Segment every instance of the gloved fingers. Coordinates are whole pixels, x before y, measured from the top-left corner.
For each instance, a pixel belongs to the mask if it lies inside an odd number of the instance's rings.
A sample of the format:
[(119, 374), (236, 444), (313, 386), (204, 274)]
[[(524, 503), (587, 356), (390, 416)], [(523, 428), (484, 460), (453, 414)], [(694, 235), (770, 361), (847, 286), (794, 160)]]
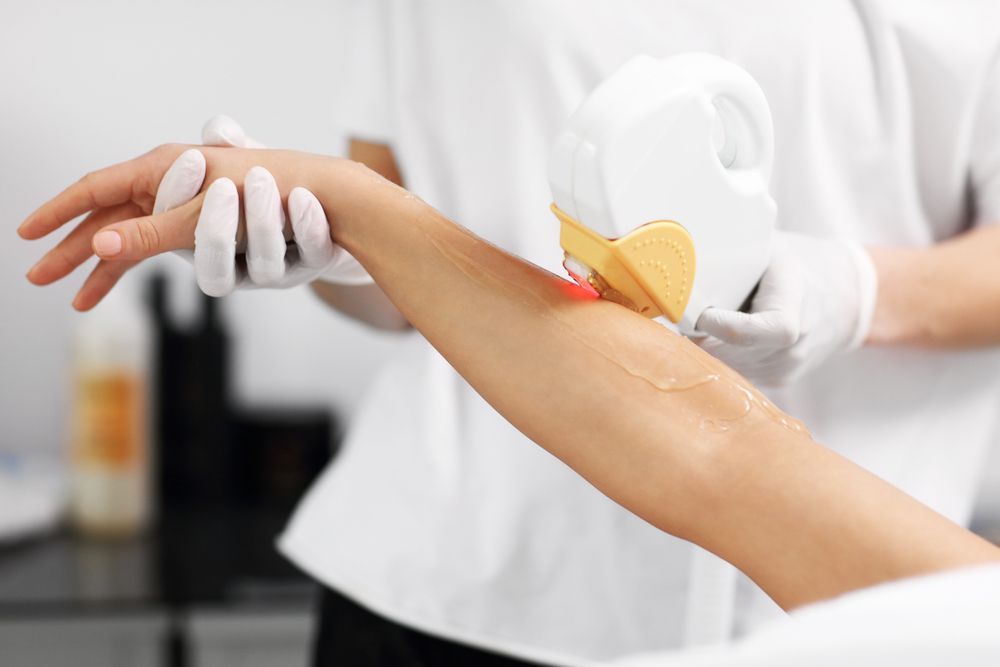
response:
[(202, 143), (211, 146), (224, 146), (246, 148), (264, 148), (265, 146), (249, 137), (238, 123), (230, 117), (221, 114), (210, 118), (202, 128)]
[(231, 293), (236, 285), (236, 236), (239, 223), (239, 196), (235, 185), (229, 178), (220, 178), (211, 184), (206, 193), (195, 230), (194, 261), (196, 279), (200, 289), (209, 296), (220, 297)]
[(736, 359), (730, 365), (741, 373), (754, 384), (769, 387), (780, 387), (793, 384), (809, 373), (817, 364), (817, 359), (808, 354), (808, 346), (797, 344), (786, 348), (764, 351), (755, 357)]
[(280, 288), (292, 288), (301, 285), (310, 283), (317, 279), (320, 273), (317, 269), (305, 266), (302, 262), (298, 254), (296, 246), (293, 244), (288, 247), (288, 254), (286, 260), (286, 271), (283, 280), (280, 285), (273, 286)]
[(133, 261), (109, 261), (101, 260), (87, 278), (75, 297), (72, 306), (80, 312), (89, 310), (99, 303), (116, 284), (123, 275), (139, 262)]
[(288, 211), (295, 241), (303, 265), (312, 269), (321, 269), (329, 265), (334, 258), (336, 250), (331, 238), (329, 224), (322, 206), (313, 194), (305, 188), (296, 187), (288, 195)]
[(750, 313), (714, 308), (706, 309), (697, 322), (696, 329), (732, 345), (783, 348), (793, 345), (801, 335), (802, 310), (804, 295), (804, 278), (800, 263), (786, 244), (778, 242), (771, 263), (762, 277), (752, 303)]
[(799, 335), (798, 322), (790, 317), (788, 313), (781, 311), (771, 311), (747, 313), (716, 308), (707, 308), (696, 322), (696, 329), (731, 345), (742, 347), (762, 347), (771, 349), (785, 347), (795, 343)]
[(247, 266), (251, 281), (262, 286), (275, 286), (282, 282), (285, 272), (285, 255), (287, 246), (284, 236), (285, 219), (280, 194), (276, 183), (270, 173), (262, 167), (257, 166), (250, 169), (244, 180), (243, 190), (247, 229)]
[(204, 181), (206, 170), (206, 163), (204, 155), (198, 149), (188, 149), (179, 156), (168, 169), (159, 184), (152, 212), (154, 215), (170, 210), (186, 203), (195, 197), (200, 191)]
[(711, 307), (701, 313), (696, 323), (695, 328), (698, 332), (706, 334), (728, 344), (742, 344), (742, 340), (739, 335), (749, 324), (750, 315), (746, 313)]
[(192, 247), (194, 239), (194, 232), (203, 196), (200, 195), (188, 203), (160, 214), (133, 218), (105, 226), (93, 236), (91, 243), (94, 253), (103, 259), (126, 260), (142, 260), (169, 251)]
[(333, 242), (326, 214), (320, 203), (311, 192), (303, 188), (294, 188), (288, 198), (288, 208), (296, 242), (304, 264), (318, 271), (312, 278), (336, 284), (347, 285), (364, 285), (373, 283), (372, 278), (354, 257)]
[(770, 349), (734, 346), (714, 337), (709, 336), (699, 340), (697, 344), (706, 352), (733, 369), (742, 374), (747, 375), (752, 373), (754, 369), (765, 363), (774, 351)]
[(793, 369), (788, 358), (780, 350), (738, 347), (725, 343), (713, 337), (708, 337), (700, 340), (699, 345), (702, 349), (740, 374), (752, 383), (759, 386), (778, 387), (793, 381), (790, 373)]
[(143, 215), (142, 210), (136, 203), (129, 202), (112, 207), (97, 209), (91, 213), (75, 228), (53, 248), (44, 255), (27, 273), (28, 280), (36, 285), (47, 285), (66, 276), (93, 255), (91, 239), (98, 230), (109, 224)]
[(771, 262), (761, 279), (751, 307), (752, 313), (773, 311), (783, 313), (788, 323), (794, 324), (801, 321), (804, 292), (805, 277), (801, 263), (788, 244), (780, 237)]

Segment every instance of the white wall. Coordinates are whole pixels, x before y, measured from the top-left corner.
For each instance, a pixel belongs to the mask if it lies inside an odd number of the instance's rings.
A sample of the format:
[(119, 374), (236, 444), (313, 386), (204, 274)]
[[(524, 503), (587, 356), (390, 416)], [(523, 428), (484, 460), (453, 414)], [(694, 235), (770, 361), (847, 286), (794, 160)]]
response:
[[(318, 0), (289, 3), (105, 0), (70, 1), (44, 0), (0, 0), (0, 450), (13, 448), (56, 450), (65, 438), (69, 380), (69, 343), (76, 316), (69, 304), (86, 273), (82, 268), (68, 279), (47, 288), (32, 287), (22, 276), (52, 241), (23, 242), (13, 230), (34, 207), (89, 170), (128, 158), (166, 141), (196, 142), (205, 119), (221, 111), (237, 118), (259, 141), (332, 154), (342, 143), (327, 117), (337, 102), (324, 86), (324, 75), (340, 65), (331, 61), (328, 33), (334, 19), (331, 3)], [(291, 293), (253, 292), (226, 299), (226, 315), (239, 336), (235, 359), (238, 396), (253, 402), (328, 403), (349, 414), (379, 359), (391, 350), (394, 337), (374, 333), (321, 307), (305, 288)], [(172, 256), (159, 263), (182, 281), (188, 302), (193, 302), (194, 287), (188, 266)]]
[[(68, 304), (86, 274), (81, 270), (60, 284), (44, 288), (31, 287), (22, 276), (51, 241), (23, 242), (13, 234), (18, 223), (39, 203), (90, 169), (127, 158), (165, 141), (196, 141), (203, 120), (221, 111), (237, 117), (255, 137), (270, 144), (330, 153), (340, 151), (341, 142), (327, 115), (337, 102), (324, 86), (324, 77), (342, 64), (331, 61), (329, 34), (335, 18), (331, 2), (317, 0), (283, 3), (178, 0), (168, 3), (130, 0), (0, 1), (0, 448), (58, 448), (64, 439), (68, 384), (68, 344), (76, 316)], [(320, 307), (306, 290), (289, 293), (256, 292), (236, 295), (225, 300), (230, 323), (240, 336), (235, 356), (238, 395), (251, 402), (328, 402), (349, 415), (379, 358), (391, 352), (394, 336), (376, 334)], [(1000, 517), (1000, 458), (991, 464), (986, 485), (987, 515)], [(189, 298), (194, 289), (187, 266), (171, 257), (160, 264), (186, 283)]]

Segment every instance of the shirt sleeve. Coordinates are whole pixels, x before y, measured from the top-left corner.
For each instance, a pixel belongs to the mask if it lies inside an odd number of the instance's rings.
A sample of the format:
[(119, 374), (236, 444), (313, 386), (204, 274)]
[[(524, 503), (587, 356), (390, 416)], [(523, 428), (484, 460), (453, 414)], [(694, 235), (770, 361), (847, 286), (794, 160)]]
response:
[(333, 31), (335, 60), (333, 82), (336, 93), (335, 109), (332, 114), (335, 124), (345, 137), (380, 143), (391, 143), (393, 135), (391, 52), (391, 18), (388, 0), (341, 0), (336, 13), (338, 22)]
[(1000, 53), (998, 53), (990, 67), (982, 91), (971, 138), (972, 142), (970, 149), (970, 180), (976, 220), (976, 224), (1000, 224)]

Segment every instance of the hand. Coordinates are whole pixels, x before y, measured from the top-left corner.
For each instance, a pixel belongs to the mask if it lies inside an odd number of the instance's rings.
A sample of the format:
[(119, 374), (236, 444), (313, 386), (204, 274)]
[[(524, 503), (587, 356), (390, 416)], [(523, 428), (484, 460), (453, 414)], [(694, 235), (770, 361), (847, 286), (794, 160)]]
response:
[(771, 263), (762, 278), (749, 313), (710, 308), (698, 320), (695, 328), (709, 336), (699, 342), (701, 347), (757, 384), (776, 386), (793, 382), (838, 353), (853, 350), (864, 342), (871, 324), (877, 284), (876, 274), (870, 258), (863, 248), (839, 241), (826, 240), (789, 232), (778, 232)]
[[(319, 279), (336, 284), (368, 284), (372, 279), (351, 255), (331, 242), (328, 223), (320, 204), (308, 189), (298, 188), (289, 193), (288, 204), (293, 244), (286, 243), (288, 233), (285, 215), (275, 181), (264, 168), (254, 168), (248, 173), (244, 182), (244, 208), (247, 225), (246, 253), (242, 261), (238, 261), (237, 225), (233, 223), (233, 215), (239, 213), (239, 200), (234, 188), (219, 186), (204, 202), (195, 233), (196, 242), (194, 254), (185, 251), (178, 253), (194, 263), (197, 281), (202, 291), (211, 296), (223, 296), (238, 288), (268, 287), (286, 289)], [(202, 189), (205, 172), (204, 158), (198, 151), (190, 150), (182, 154), (169, 169), (160, 184), (153, 211), (161, 213), (187, 203)], [(264, 147), (249, 137), (236, 122), (225, 116), (216, 116), (208, 121), (202, 131), (202, 142), (207, 145), (245, 147)]]
[[(84, 311), (96, 305), (126, 271), (141, 260), (166, 251), (194, 248), (195, 230), (202, 204), (208, 193), (199, 194), (187, 203), (163, 212), (153, 212), (154, 199), (160, 183), (175, 160), (191, 147), (175, 144), (161, 146), (135, 159), (88, 174), (30, 215), (17, 231), (24, 239), (39, 239), (86, 212), (90, 214), (28, 272), (28, 280), (39, 285), (49, 284), (64, 277), (95, 253), (101, 258), (74, 300), (74, 307)], [(205, 158), (205, 182), (216, 186), (211, 196), (232, 201), (232, 190), (239, 192), (246, 174), (253, 166), (264, 166), (275, 178), (280, 193), (289, 194), (292, 183), (314, 191), (332, 177), (343, 180), (343, 189), (337, 191), (346, 208), (360, 204), (371, 190), (367, 185), (382, 180), (360, 165), (349, 161), (290, 151), (203, 147), (196, 151)], [(236, 239), (242, 232), (237, 221)], [(220, 178), (230, 182), (214, 184)]]

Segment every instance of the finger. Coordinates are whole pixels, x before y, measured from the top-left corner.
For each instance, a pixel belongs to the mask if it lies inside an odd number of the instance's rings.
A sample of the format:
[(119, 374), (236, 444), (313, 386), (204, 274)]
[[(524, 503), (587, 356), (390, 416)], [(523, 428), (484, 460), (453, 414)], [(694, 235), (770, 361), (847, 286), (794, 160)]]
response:
[(755, 378), (761, 366), (768, 364), (774, 356), (774, 351), (761, 348), (743, 347), (729, 344), (714, 337), (710, 336), (698, 342), (699, 347), (706, 352), (749, 379)]
[(334, 258), (335, 248), (330, 235), (330, 227), (322, 206), (313, 194), (305, 188), (296, 187), (288, 195), (288, 209), (295, 242), (302, 258), (302, 264), (310, 268), (320, 269), (328, 265)]
[(47, 285), (68, 275), (93, 254), (91, 243), (93, 235), (104, 226), (141, 215), (142, 211), (139, 206), (131, 202), (108, 208), (104, 208), (94, 211), (75, 228), (58, 244), (43, 256), (27, 273), (28, 280), (36, 285)]
[(90, 310), (106, 296), (124, 274), (138, 263), (133, 261), (100, 261), (88, 277), (74, 299), (72, 304), (74, 308), (80, 311)]
[(160, 214), (129, 219), (102, 228), (92, 239), (93, 252), (103, 259), (128, 260), (142, 260), (167, 251), (193, 247), (194, 241), (194, 232), (202, 200), (200, 196), (181, 206)]
[(264, 148), (264, 145), (247, 136), (239, 123), (227, 116), (220, 114), (209, 119), (202, 129), (202, 143), (211, 146), (223, 146), (247, 148)]
[(198, 149), (188, 149), (177, 158), (164, 175), (158, 187), (152, 211), (154, 215), (170, 210), (186, 203), (195, 197), (201, 189), (204, 181), (206, 170), (206, 163), (204, 155)]
[(232, 293), (236, 283), (236, 238), (239, 221), (239, 196), (235, 185), (229, 178), (221, 178), (212, 183), (206, 193), (195, 232), (194, 260), (196, 279), (200, 289), (209, 296), (220, 297)]
[(795, 343), (801, 335), (801, 314), (804, 296), (803, 286), (804, 280), (801, 265), (793, 253), (788, 251), (787, 244), (779, 243), (776, 248), (771, 262), (761, 279), (752, 303), (750, 313), (713, 308), (707, 309), (698, 320), (696, 329), (734, 345), (750, 346), (787, 347)]
[(285, 219), (278, 187), (270, 173), (262, 167), (257, 166), (250, 169), (245, 178), (243, 187), (247, 232), (247, 266), (250, 278), (255, 283), (262, 286), (275, 285), (281, 281), (285, 272), (285, 256), (287, 245), (284, 236)]
[(712, 307), (707, 309), (701, 314), (696, 322), (695, 329), (699, 332), (713, 337), (727, 344), (742, 344), (741, 331), (746, 328), (750, 314)]
[[(800, 261), (791, 251), (777, 250), (767, 270), (762, 277), (751, 307), (752, 312), (778, 311), (785, 314), (789, 321), (800, 322), (804, 295), (805, 276)], [(777, 246), (784, 249), (788, 244), (782, 243)]]
[(799, 337), (798, 322), (790, 318), (783, 311), (769, 311), (757, 313), (746, 313), (716, 308), (709, 308), (704, 311), (696, 323), (696, 330), (714, 337), (728, 344), (743, 347), (786, 347), (794, 343)]
[(712, 336), (708, 336), (700, 340), (698, 344), (700, 348), (717, 359), (738, 372), (743, 372), (744, 361), (747, 357), (750, 349), (734, 346)]
[(86, 175), (28, 216), (18, 229), (19, 236), (30, 240), (43, 237), (76, 217), (93, 209), (118, 205), (130, 200), (138, 168), (133, 159)]

